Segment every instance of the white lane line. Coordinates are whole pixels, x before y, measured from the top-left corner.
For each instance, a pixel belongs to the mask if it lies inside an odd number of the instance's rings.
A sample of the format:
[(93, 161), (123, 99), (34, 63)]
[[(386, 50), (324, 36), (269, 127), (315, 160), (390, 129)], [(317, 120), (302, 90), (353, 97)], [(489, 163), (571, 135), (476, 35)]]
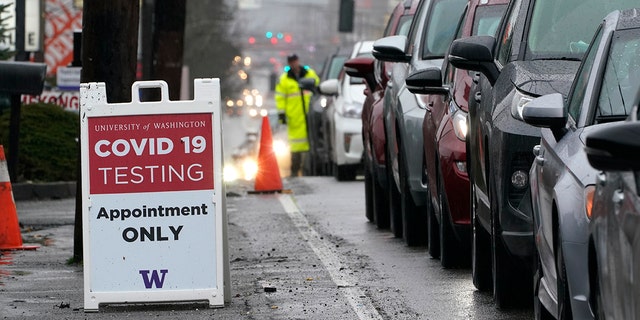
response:
[(307, 242), (320, 260), (343, 295), (349, 302), (352, 308), (361, 320), (368, 319), (382, 319), (381, 315), (378, 313), (369, 297), (365, 295), (362, 289), (356, 285), (358, 282), (356, 278), (351, 275), (353, 273), (348, 266), (342, 264), (337, 253), (332, 250), (329, 241), (321, 239), (321, 236), (317, 232), (310, 224), (290, 195), (286, 194), (279, 194), (278, 198), (284, 209), (301, 235)]

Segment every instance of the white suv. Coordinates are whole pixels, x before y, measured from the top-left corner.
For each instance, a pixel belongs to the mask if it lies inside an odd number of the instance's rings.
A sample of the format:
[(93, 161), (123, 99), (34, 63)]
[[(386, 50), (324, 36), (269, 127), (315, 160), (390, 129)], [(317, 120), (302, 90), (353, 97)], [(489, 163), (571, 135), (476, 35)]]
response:
[[(363, 104), (365, 99), (364, 91), (366, 86), (361, 78), (350, 77), (343, 71), (338, 79), (326, 80), (320, 84), (320, 91), (324, 94), (334, 96), (332, 102), (327, 104), (325, 132), (329, 132), (330, 156), (333, 166), (334, 175), (338, 181), (354, 180), (362, 164), (363, 151), (362, 134), (362, 121), (361, 117)], [(355, 44), (350, 58), (367, 56), (372, 57), (373, 41), (362, 41)]]

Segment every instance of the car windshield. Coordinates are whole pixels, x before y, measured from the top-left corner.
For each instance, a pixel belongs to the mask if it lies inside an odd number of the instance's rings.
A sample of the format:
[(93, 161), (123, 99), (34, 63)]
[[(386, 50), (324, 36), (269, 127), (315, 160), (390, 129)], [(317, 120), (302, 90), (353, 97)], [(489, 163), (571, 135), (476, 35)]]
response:
[(604, 121), (603, 117), (626, 117), (630, 112), (634, 104), (636, 95), (640, 89), (640, 29), (632, 29), (630, 30), (616, 31), (613, 36), (611, 46), (608, 54), (606, 66), (598, 102), (598, 116), (600, 121)]
[(454, 37), (457, 25), (468, 1), (466, 0), (442, 0), (434, 3), (431, 9), (425, 30), (425, 36), (423, 39), (422, 59), (436, 58), (440, 58), (444, 57), (445, 53)]
[(599, 22), (612, 10), (632, 8), (638, 5), (637, 0), (618, 0), (614, 1), (592, 0), (539, 0), (535, 2), (527, 39), (527, 59), (581, 59), (586, 50)]
[(498, 5), (482, 6), (477, 8), (476, 11), (473, 28), (472, 35), (495, 35), (499, 26), (501, 17), (506, 9), (506, 4), (502, 5)]

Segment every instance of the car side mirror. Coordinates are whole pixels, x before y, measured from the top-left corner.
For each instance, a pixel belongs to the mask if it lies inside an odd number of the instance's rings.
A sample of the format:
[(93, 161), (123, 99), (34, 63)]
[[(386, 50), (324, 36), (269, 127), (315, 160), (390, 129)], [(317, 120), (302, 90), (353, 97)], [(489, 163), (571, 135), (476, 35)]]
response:
[(450, 46), (448, 60), (455, 67), (461, 69), (481, 72), (485, 75), (492, 85), (494, 85), (499, 75), (499, 71), (494, 62), (494, 50), (496, 39), (491, 36), (473, 36), (454, 40)]
[(449, 91), (443, 87), (442, 76), (440, 68), (435, 67), (414, 71), (408, 76), (405, 81), (407, 89), (411, 92), (417, 94), (444, 94)]
[(339, 91), (339, 80), (337, 79), (328, 79), (319, 84), (319, 89), (320, 93), (326, 95), (334, 96), (338, 95)]
[(588, 160), (592, 167), (599, 170), (620, 171), (636, 171), (640, 170), (640, 122), (636, 121), (630, 122), (622, 122), (610, 125), (593, 132), (586, 137), (586, 151)]
[(559, 93), (553, 93), (536, 98), (525, 104), (522, 108), (521, 114), (519, 115), (525, 123), (538, 127), (551, 129), (556, 139), (558, 140), (565, 134), (568, 115), (565, 106), (563, 96)]
[(347, 60), (344, 65), (344, 69), (347, 74), (352, 77), (357, 77), (362, 78), (365, 80), (368, 87), (371, 92), (375, 91), (376, 87), (376, 82), (374, 74), (374, 64), (375, 60), (370, 57), (359, 57)]
[(315, 79), (311, 78), (302, 78), (298, 80), (299, 87), (304, 90), (305, 90), (315, 91)]
[(405, 53), (404, 49), (405, 50), (407, 42), (407, 37), (403, 35), (398, 35), (381, 38), (375, 41), (373, 45), (373, 51), (372, 53), (375, 58), (382, 61), (393, 62), (408, 62), (411, 60), (411, 56)]

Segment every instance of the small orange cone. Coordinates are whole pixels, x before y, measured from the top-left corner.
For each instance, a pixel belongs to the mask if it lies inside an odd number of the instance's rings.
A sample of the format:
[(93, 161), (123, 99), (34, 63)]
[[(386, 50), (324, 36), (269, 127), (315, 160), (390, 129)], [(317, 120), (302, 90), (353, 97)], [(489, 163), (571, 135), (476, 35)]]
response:
[(263, 116), (260, 144), (258, 158), (258, 170), (255, 181), (255, 192), (262, 192), (266, 193), (273, 192), (281, 192), (283, 188), (280, 172), (275, 154), (273, 148), (272, 134), (270, 127), (268, 116)]
[(33, 250), (38, 248), (38, 246), (23, 246), (22, 238), (20, 233), (20, 229), (17, 217), (17, 213), (10, 182), (4, 149), (2, 145), (0, 145), (0, 250)]

